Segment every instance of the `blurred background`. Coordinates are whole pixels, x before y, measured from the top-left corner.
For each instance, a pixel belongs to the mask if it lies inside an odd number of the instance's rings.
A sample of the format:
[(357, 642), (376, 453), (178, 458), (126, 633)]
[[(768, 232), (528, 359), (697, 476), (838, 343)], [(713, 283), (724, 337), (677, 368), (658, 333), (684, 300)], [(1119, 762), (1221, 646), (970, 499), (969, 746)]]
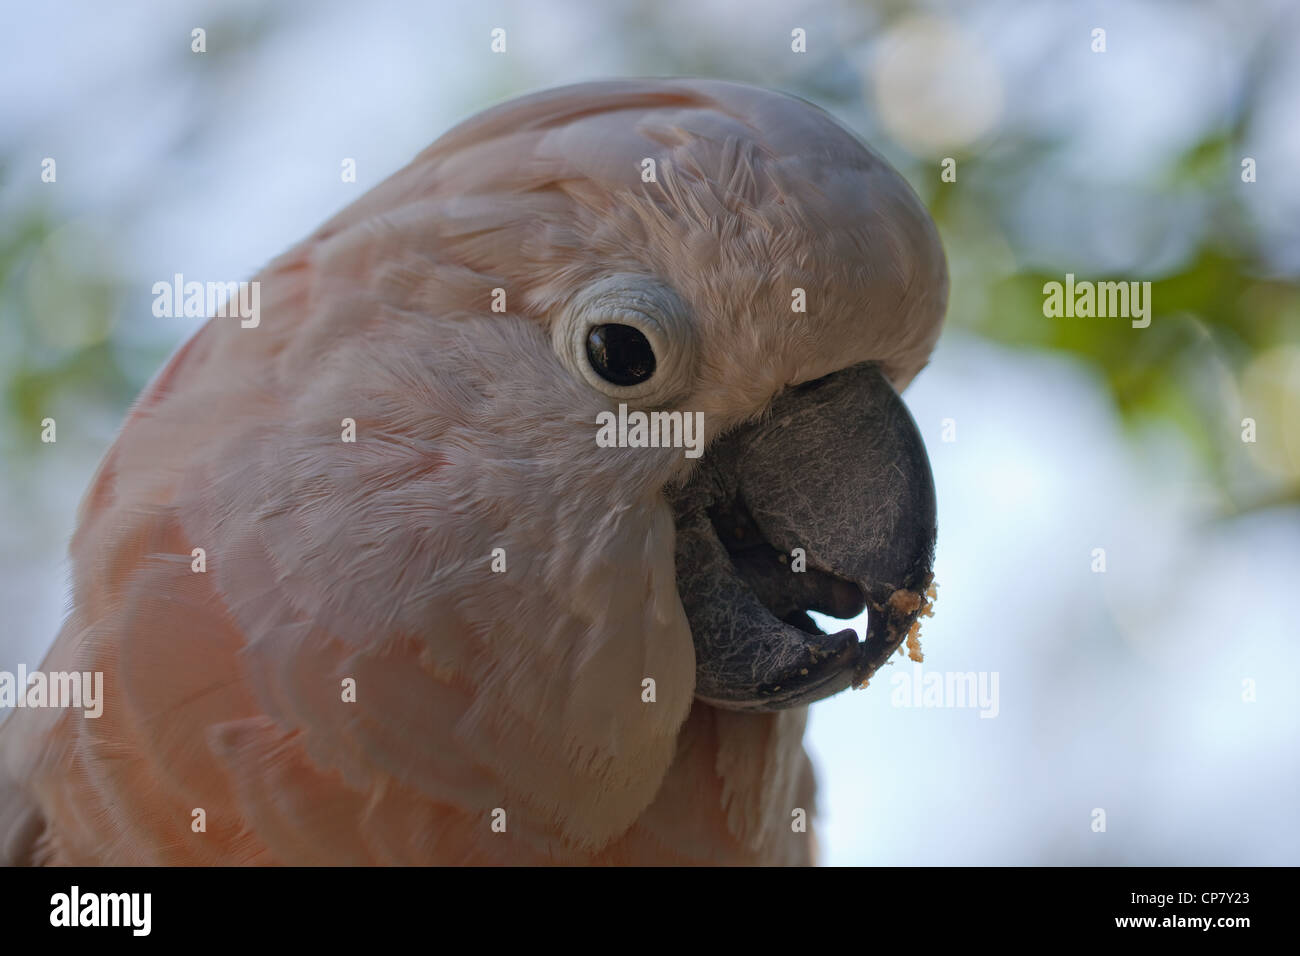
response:
[[(38, 666), (66, 608), (66, 548), (79, 498), (136, 393), (203, 320), (153, 317), (151, 284), (171, 277), (244, 278), (407, 161), (455, 122), (504, 98), (562, 83), (619, 75), (698, 75), (748, 81), (798, 94), (831, 111), (903, 172), (937, 218), (949, 258), (953, 290), (945, 333), (932, 362), (905, 395), (930, 448), (939, 498), (938, 603), (923, 632), (924, 673), (998, 675), (997, 717), (981, 718), (978, 707), (901, 707), (914, 665), (901, 658), (868, 687), (813, 707), (808, 741), (821, 777), (821, 844), (827, 864), (1300, 864), (1300, 613), (1300, 7), (1291, 0), (1124, 2), (649, 2), (195, 2), (9, 4), (0, 56), (0, 669)], [(1044, 318), (1043, 282), (1078, 279), (1151, 281), (1153, 320), (1142, 330), (1119, 318)], [(57, 443), (40, 442), (43, 418), (57, 419)], [(341, 182), (342, 159), (356, 159), (357, 182)], [(492, 29), (506, 30), (506, 53), (490, 51)], [(191, 52), (193, 29), (206, 30), (206, 53)], [(806, 53), (791, 51), (793, 29), (806, 30)], [(45, 158), (56, 160), (56, 181), (41, 181)], [(955, 160), (956, 182), (941, 181), (944, 159)]]

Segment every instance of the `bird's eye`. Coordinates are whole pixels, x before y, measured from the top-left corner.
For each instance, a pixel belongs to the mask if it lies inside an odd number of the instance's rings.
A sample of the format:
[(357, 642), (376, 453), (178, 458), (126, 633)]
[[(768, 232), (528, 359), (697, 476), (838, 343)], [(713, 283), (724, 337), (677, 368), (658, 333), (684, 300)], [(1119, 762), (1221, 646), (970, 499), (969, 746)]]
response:
[(554, 315), (550, 330), (552, 348), (572, 375), (605, 397), (633, 403), (642, 408), (664, 408), (683, 398), (691, 386), (698, 362), (695, 324), (690, 309), (672, 287), (651, 276), (614, 272), (576, 290)]
[(654, 374), (656, 367), (656, 358), (650, 342), (641, 331), (631, 326), (622, 324), (603, 324), (591, 327), (587, 334), (586, 349), (591, 366), (601, 378), (617, 386), (631, 386), (645, 382)]

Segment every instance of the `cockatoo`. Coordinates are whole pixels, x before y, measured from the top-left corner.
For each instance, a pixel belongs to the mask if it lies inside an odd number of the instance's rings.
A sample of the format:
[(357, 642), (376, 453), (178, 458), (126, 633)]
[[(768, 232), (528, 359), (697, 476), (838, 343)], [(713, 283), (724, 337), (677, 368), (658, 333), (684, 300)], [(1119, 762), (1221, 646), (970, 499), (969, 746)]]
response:
[[(794, 864), (814, 861), (814, 777), (801, 742), (809, 703), (865, 680), (901, 643), (922, 606), (936, 538), (933, 484), (922, 440), (898, 393), (924, 366), (939, 334), (949, 283), (935, 225), (903, 178), (826, 114), (803, 100), (745, 85), (685, 78), (583, 83), (515, 99), (467, 120), (259, 273), (260, 322), (213, 316), (142, 393), (84, 496), (71, 546), (74, 606), (41, 670), (103, 673), (103, 715), (56, 708), (15, 710), (0, 731), (0, 857), (7, 862), (153, 864)], [(868, 635), (822, 633), (806, 611), (851, 617), (869, 608)], [(704, 428), (695, 454), (678, 439), (677, 413)], [(616, 414), (619, 440), (597, 440)], [(635, 435), (638, 412), (660, 430)]]

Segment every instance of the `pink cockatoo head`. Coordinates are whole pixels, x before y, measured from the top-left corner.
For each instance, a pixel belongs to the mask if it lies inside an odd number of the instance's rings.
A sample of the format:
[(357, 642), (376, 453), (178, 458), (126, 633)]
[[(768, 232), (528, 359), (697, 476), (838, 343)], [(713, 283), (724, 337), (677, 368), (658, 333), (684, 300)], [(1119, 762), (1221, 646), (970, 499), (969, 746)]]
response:
[[(921, 438), (897, 395), (929, 358), (947, 300), (946, 264), (933, 224), (903, 178), (824, 113), (802, 100), (746, 86), (702, 80), (616, 80), (555, 89), (502, 104), (461, 124), (260, 273), (260, 323), (211, 319), (142, 395), (86, 496), (73, 544), (74, 607), (48, 661), (104, 674), (112, 694), (99, 721), (28, 715), (5, 725), (7, 788), (29, 794), (8, 804), (23, 833), (51, 832), (52, 859), (141, 861), (808, 860), (811, 850), (789, 829), (790, 806), (811, 804), (801, 706), (864, 678), (903, 640), (927, 583), (936, 527), (933, 488)], [(610, 417), (661, 414), (697, 442), (602, 441)], [(866, 606), (873, 617), (867, 640), (817, 630), (808, 610), (849, 617)], [(204, 841), (177, 840), (170, 828), (202, 804), (213, 822)], [(486, 814), (510, 811), (508, 838), (484, 828)], [(207, 554), (204, 573), (191, 572), (192, 548)]]

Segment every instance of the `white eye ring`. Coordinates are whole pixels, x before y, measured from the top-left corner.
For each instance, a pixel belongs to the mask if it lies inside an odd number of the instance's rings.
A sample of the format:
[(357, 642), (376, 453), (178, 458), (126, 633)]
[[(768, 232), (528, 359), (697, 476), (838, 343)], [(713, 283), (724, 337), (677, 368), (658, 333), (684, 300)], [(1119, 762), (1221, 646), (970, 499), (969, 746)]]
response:
[[(553, 346), (562, 359), (590, 385), (611, 398), (649, 405), (666, 405), (686, 391), (694, 371), (695, 355), (693, 328), (685, 304), (669, 286), (645, 275), (621, 273), (608, 276), (583, 289), (568, 306), (552, 332)], [(588, 352), (588, 336), (594, 327), (611, 324), (627, 325), (640, 331), (650, 344), (655, 356), (655, 371), (645, 382), (624, 386), (611, 383), (592, 367)]]

